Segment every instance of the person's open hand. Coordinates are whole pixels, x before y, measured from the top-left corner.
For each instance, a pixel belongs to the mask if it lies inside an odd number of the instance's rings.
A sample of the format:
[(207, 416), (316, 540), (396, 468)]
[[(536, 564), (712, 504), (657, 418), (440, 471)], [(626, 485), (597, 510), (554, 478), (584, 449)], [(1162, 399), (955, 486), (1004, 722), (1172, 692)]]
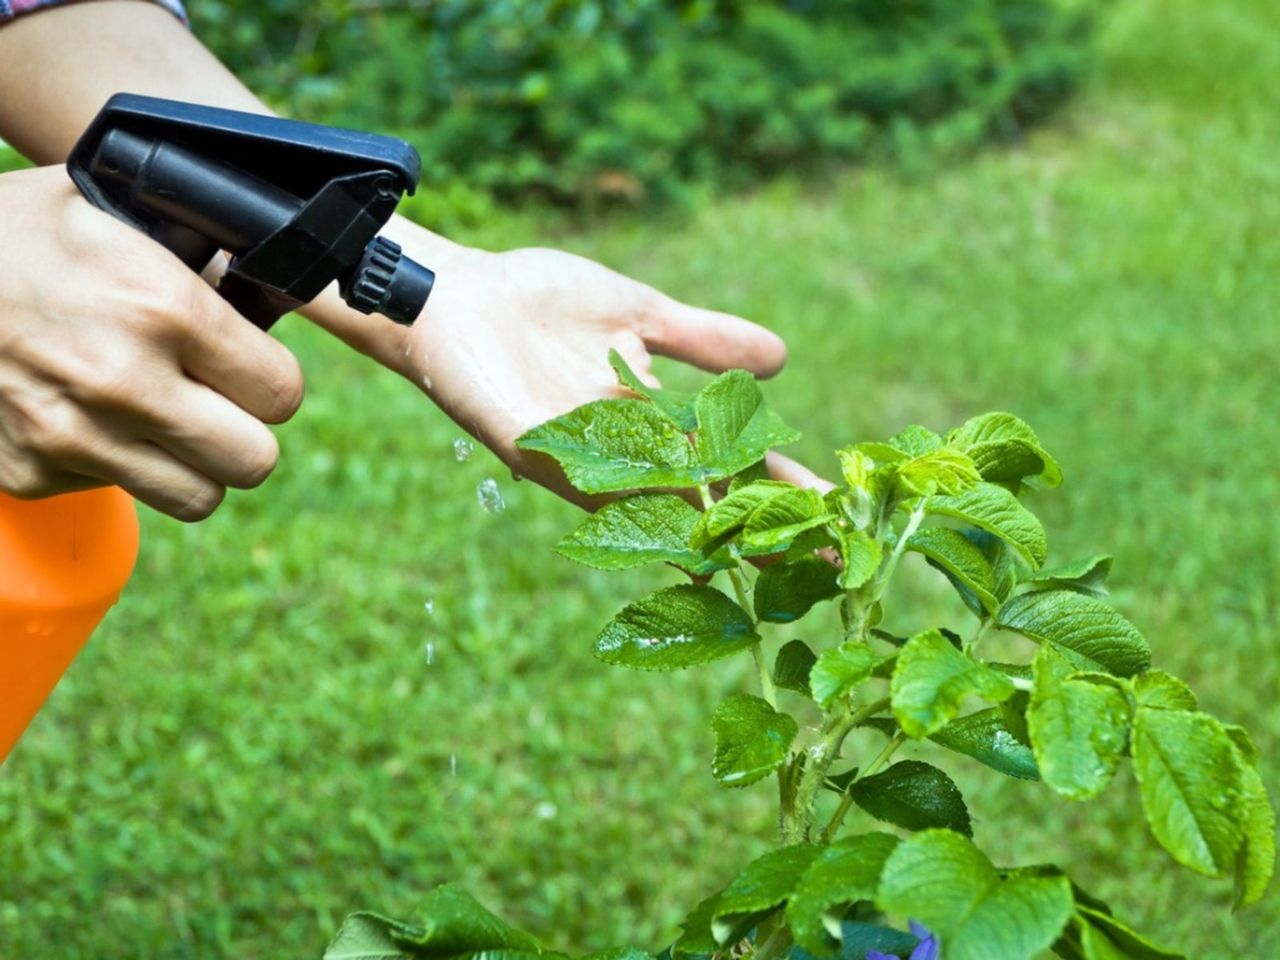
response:
[(300, 369), (289, 350), (238, 315), (212, 288), (156, 242), (83, 201), (60, 166), (0, 176), (0, 490), (24, 498), (40, 497), (116, 483), (142, 501), (182, 520), (200, 520), (216, 509), (228, 487), (254, 487), (270, 473), (279, 457), (276, 440), (265, 424), (285, 421), (297, 408), (303, 392)]
[[(589, 500), (569, 487), (557, 467), (546, 458), (516, 449), (515, 440), (530, 428), (585, 403), (605, 397), (625, 395), (606, 359), (610, 348), (616, 348), (636, 372), (652, 384), (651, 355), (671, 357), (713, 372), (738, 367), (767, 378), (785, 363), (786, 351), (781, 338), (757, 325), (730, 315), (688, 306), (584, 258), (555, 250), (525, 249), (498, 254), (459, 248), (446, 261), (434, 264), (439, 278), (425, 311), (405, 337), (402, 371), (421, 385), (454, 420), (488, 446), (517, 474), (528, 477), (579, 503)], [(770, 462), (775, 475), (802, 485), (820, 485), (818, 478), (794, 462), (775, 455)]]

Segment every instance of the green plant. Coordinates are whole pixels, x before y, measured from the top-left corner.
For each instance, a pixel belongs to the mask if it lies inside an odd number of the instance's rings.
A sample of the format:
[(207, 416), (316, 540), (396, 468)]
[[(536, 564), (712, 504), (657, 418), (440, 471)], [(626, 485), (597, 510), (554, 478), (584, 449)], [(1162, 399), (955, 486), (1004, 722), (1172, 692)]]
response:
[(424, 158), (424, 200), (405, 209), (434, 225), (476, 217), (476, 193), (509, 201), (533, 196), (571, 203), (677, 196), (689, 182), (734, 186), (798, 166), (890, 156), (904, 159), (971, 148), (989, 138), (1010, 137), (1047, 114), (1074, 89), (1089, 63), (1093, 25), (1102, 0), (926, 0), (897, 4), (860, 0), (832, 3), (645, 0), (448, 0), (429, 4), (379, 3), (221, 0), (192, 6), (196, 29), (235, 69), (282, 109), (306, 118), (397, 133), (415, 143)]
[[(610, 501), (558, 544), (561, 554), (605, 571), (664, 561), (685, 571), (693, 582), (661, 589), (623, 608), (595, 640), (596, 656), (608, 663), (644, 670), (677, 670), (749, 653), (754, 662), (759, 692), (733, 692), (713, 711), (713, 776), (729, 788), (776, 780), (780, 844), (690, 911), (670, 957), (775, 957), (906, 955), (918, 939), (895, 926), (910, 918), (932, 931), (946, 960), (1024, 960), (1050, 949), (1068, 960), (1177, 958), (1130, 929), (1054, 864), (998, 868), (974, 842), (971, 818), (957, 785), (941, 768), (918, 760), (891, 761), (906, 743), (926, 740), (1007, 776), (1040, 780), (1067, 800), (1084, 801), (1104, 791), (1126, 757), (1133, 765), (1150, 831), (1177, 862), (1211, 877), (1234, 876), (1237, 907), (1260, 900), (1273, 873), (1275, 820), (1248, 733), (1198, 710), (1194, 693), (1174, 676), (1151, 668), (1151, 650), (1141, 633), (1106, 601), (1111, 558), (1103, 555), (1049, 566), (1046, 533), (1021, 496), (1062, 483), (1061, 469), (1028, 425), (1007, 412), (979, 415), (943, 436), (914, 425), (886, 442), (861, 443), (838, 452), (844, 483), (826, 495), (765, 479), (764, 453), (799, 437), (768, 408), (750, 374), (731, 370), (694, 395), (646, 388), (614, 353), (619, 382), (636, 396), (592, 403), (528, 432), (520, 446), (554, 456), (576, 488), (600, 496), (661, 487)], [(515, 960), (544, 954), (536, 940), (500, 921), (459, 889), (446, 885), (429, 896), (418, 925), (366, 913), (350, 916), (326, 957), (457, 958), (494, 953)], [(942, 626), (900, 635), (890, 588), (902, 561), (914, 553), (951, 583), (976, 624), (960, 633)], [(830, 600), (839, 608), (839, 630), (824, 644), (794, 638), (794, 625)], [(852, 810), (907, 833), (842, 831)], [(770, 658), (760, 630), (780, 624), (789, 638)], [(848, 756), (855, 733), (881, 737), (864, 759)], [(753, 578), (750, 558), (771, 558)], [(608, 957), (643, 958), (641, 951), (614, 951)], [(710, 585), (722, 575), (730, 593)]]

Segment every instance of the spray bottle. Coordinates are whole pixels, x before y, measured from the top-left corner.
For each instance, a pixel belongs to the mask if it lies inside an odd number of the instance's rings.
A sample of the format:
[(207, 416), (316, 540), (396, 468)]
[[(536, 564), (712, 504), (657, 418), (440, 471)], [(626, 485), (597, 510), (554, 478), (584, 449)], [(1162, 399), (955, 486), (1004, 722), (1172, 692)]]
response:
[[(399, 246), (379, 234), (404, 193), (415, 191), (421, 163), (412, 146), (392, 138), (269, 117), (119, 93), (109, 101), (74, 148), (66, 169), (87, 200), (152, 237), (200, 273), (221, 250), (232, 255), (218, 292), (248, 320), (265, 330), (284, 314), (314, 299), (334, 280), (348, 305), (409, 326), (424, 308), (435, 274), (403, 255)], [(138, 546), (138, 523), (132, 500), (118, 488), (108, 488), (26, 502), (0, 494), (0, 764), (4, 760), (125, 585), (134, 567)]]

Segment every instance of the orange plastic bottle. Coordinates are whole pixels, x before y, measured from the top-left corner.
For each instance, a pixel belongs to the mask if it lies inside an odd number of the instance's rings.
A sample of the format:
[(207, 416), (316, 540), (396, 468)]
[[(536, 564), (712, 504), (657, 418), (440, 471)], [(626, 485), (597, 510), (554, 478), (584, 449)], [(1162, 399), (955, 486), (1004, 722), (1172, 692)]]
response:
[(105, 488), (35, 501), (22, 501), (0, 494), (0, 764), (4, 760), (108, 609), (114, 604), (133, 570), (138, 548), (138, 522), (132, 499), (118, 488)]

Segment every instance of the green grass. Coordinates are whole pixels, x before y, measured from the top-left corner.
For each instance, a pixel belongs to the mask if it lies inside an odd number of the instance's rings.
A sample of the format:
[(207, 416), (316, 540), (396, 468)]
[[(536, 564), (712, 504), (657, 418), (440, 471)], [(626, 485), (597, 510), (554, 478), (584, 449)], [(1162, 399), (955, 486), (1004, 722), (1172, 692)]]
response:
[[(722, 791), (710, 780), (707, 717), (721, 695), (747, 681), (746, 662), (673, 676), (633, 674), (599, 665), (588, 653), (593, 632), (622, 603), (670, 575), (597, 576), (550, 553), (575, 513), (532, 486), (512, 482), (487, 454), (454, 461), (455, 429), (412, 389), (294, 320), (280, 330), (309, 370), (309, 402), (281, 434), (285, 461), (270, 482), (194, 528), (146, 515), (142, 561), (131, 587), (0, 775), (0, 958), (317, 958), (345, 911), (368, 906), (406, 917), (431, 885), (454, 879), (556, 947), (586, 950), (626, 941), (657, 947), (672, 938), (682, 912), (772, 838), (769, 790)], [(1208, 708), (1255, 731), (1267, 782), (1280, 783), (1278, 678), (1276, 392), (1280, 379), (1280, 170), (1275, 161), (1280, 105), (1280, 7), (1251, 0), (1183, 7), (1133, 0), (1114, 11), (1098, 80), (1056, 124), (1015, 147), (911, 178), (871, 169), (817, 184), (788, 182), (705, 206), (689, 222), (627, 223), (550, 238), (688, 298), (757, 317), (789, 338), (792, 360), (771, 398), (807, 435), (799, 453), (828, 469), (830, 448), (920, 422), (943, 428), (986, 408), (1010, 408), (1030, 420), (1067, 469), (1067, 487), (1040, 499), (1056, 559), (1106, 549), (1116, 554), (1117, 600), (1154, 643), (1156, 663), (1188, 678)], [(1280, 956), (1278, 898), (1233, 916), (1228, 886), (1178, 870), (1134, 822), (1137, 798), (1128, 773), (1099, 801), (1066, 808), (1036, 784), (990, 783), (963, 763), (950, 763), (969, 796), (979, 839), (1012, 863), (1056, 859), (1151, 934), (1204, 960)], [(956, 608), (928, 573), (912, 564), (903, 597), (920, 623)], [(490, 243), (547, 238), (546, 228), (523, 216), (486, 227)], [(500, 480), (509, 508), (497, 516), (481, 511), (473, 488), (490, 474)]]

